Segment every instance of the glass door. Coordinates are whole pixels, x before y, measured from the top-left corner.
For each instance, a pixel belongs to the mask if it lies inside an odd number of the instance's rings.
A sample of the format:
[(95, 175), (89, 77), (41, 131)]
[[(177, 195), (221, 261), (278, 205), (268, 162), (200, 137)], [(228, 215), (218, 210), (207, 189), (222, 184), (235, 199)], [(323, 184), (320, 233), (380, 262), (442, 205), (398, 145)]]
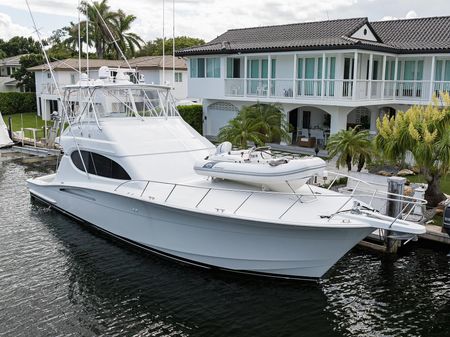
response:
[(249, 78), (248, 82), (247, 91), (248, 89), (248, 94), (251, 94), (256, 95), (257, 91), (259, 75), (260, 75), (259, 69), (260, 65), (260, 63), (258, 59), (251, 59), (253, 60), (248, 60), (247, 73), (247, 77)]
[(312, 96), (314, 95), (314, 88), (315, 68), (315, 58), (305, 58), (305, 95)]

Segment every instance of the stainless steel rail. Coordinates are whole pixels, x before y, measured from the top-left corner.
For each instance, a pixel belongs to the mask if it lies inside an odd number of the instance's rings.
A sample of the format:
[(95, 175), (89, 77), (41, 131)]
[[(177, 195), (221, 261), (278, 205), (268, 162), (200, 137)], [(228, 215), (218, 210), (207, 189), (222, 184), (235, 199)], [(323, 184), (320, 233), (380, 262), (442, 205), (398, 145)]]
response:
[[(392, 222), (390, 227), (400, 218), (405, 219), (410, 215), (415, 206), (421, 206), (426, 204), (426, 200), (404, 195), (399, 195), (385, 191), (381, 191), (377, 188), (369, 193), (357, 193), (357, 188), (362, 185), (371, 187), (384, 186), (380, 184), (372, 184), (350, 176), (340, 173), (328, 172), (336, 176), (329, 188), (335, 183), (338, 177), (343, 177), (357, 181), (356, 185), (350, 195), (338, 193), (323, 194), (319, 192), (315, 192), (310, 188), (311, 193), (301, 194), (294, 192), (254, 191), (256, 190), (222, 188), (220, 187), (208, 187), (185, 184), (147, 180), (136, 180), (124, 181), (115, 188), (113, 192), (120, 192), (120, 190), (132, 184), (138, 183), (143, 185), (136, 188), (137, 194), (140, 198), (144, 198), (144, 195), (149, 189), (150, 184), (155, 184), (163, 186), (170, 186), (170, 192), (161, 198), (161, 203), (170, 203), (170, 199), (179, 187), (195, 190), (201, 189), (205, 191), (193, 208), (198, 208), (206, 200), (211, 191), (220, 191), (237, 193), (241, 193), (244, 199), (237, 207), (230, 211), (231, 214), (236, 214), (254, 195), (264, 195), (292, 197), (296, 200), (290, 202), (279, 216), (274, 218), (282, 219), (285, 214), (298, 202), (303, 203), (305, 197), (313, 197), (312, 202), (325, 198), (347, 198), (335, 213), (327, 215), (331, 218), (337, 215), (353, 209), (343, 210), (346, 205), (353, 200), (358, 202), (358, 198), (370, 198), (370, 203), (360, 203), (364, 206), (374, 210), (372, 204), (374, 200), (381, 200), (386, 202), (392, 200), (398, 201), (401, 196), (402, 202), (406, 204)], [(147, 196), (152, 202), (158, 199), (154, 196)], [(404, 213), (409, 207), (409, 212)], [(225, 209), (220, 209), (223, 213)]]

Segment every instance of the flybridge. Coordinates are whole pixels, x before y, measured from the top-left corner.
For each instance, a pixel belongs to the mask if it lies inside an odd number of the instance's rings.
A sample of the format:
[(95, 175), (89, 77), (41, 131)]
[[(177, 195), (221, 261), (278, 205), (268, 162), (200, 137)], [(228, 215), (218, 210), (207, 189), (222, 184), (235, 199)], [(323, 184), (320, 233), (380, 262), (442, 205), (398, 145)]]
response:
[(63, 89), (63, 103), (66, 107), (70, 121), (72, 122), (95, 121), (101, 129), (99, 122), (102, 118), (132, 117), (136, 118), (151, 117), (165, 117), (180, 116), (175, 106), (175, 102), (170, 92), (170, 87), (165, 86), (144, 84), (142, 75), (139, 79), (139, 84), (135, 84), (131, 80), (132, 75), (136, 77), (136, 73), (131, 69), (109, 68), (105, 66), (99, 69), (98, 79), (94, 80), (89, 79), (86, 74), (82, 74), (79, 82), (74, 85), (65, 86)]

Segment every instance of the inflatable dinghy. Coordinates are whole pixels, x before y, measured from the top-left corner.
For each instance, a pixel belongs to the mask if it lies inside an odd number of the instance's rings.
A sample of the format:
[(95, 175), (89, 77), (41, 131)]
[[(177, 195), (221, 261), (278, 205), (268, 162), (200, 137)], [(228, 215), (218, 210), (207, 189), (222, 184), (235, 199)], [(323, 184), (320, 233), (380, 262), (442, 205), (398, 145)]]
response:
[(247, 150), (237, 151), (231, 151), (231, 143), (226, 142), (219, 145), (215, 154), (195, 163), (194, 169), (197, 174), (215, 178), (226, 179), (264, 188), (263, 189), (281, 192), (290, 192), (295, 191), (303, 185), (313, 176), (322, 174), (326, 164), (323, 160), (317, 157), (289, 158), (286, 157), (276, 158), (272, 155), (269, 148), (255, 148)]

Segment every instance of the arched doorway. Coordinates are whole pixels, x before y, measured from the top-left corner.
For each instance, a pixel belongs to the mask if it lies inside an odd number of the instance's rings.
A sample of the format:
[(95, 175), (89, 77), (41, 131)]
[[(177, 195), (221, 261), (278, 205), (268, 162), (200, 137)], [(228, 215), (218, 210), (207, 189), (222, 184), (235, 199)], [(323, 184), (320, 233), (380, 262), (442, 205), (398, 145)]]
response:
[(389, 118), (397, 116), (396, 115), (397, 110), (394, 108), (389, 106), (385, 106), (380, 108), (379, 109), (379, 116), (377, 117), (383, 117), (381, 116), (387, 115)]
[(290, 110), (287, 115), (288, 120), (292, 127), (292, 144), (296, 145), (307, 146), (317, 143), (321, 147), (325, 146), (330, 133), (330, 127), (331, 117), (329, 113), (319, 108), (311, 106), (303, 106)]
[(354, 109), (347, 115), (347, 129), (351, 127), (352, 128), (358, 126), (362, 129), (365, 130), (370, 130), (372, 125), (371, 118), (371, 111), (366, 107), (362, 106)]
[(217, 136), (220, 129), (226, 125), (229, 121), (237, 116), (239, 109), (234, 105), (230, 103), (226, 102), (217, 102), (208, 106), (207, 109), (206, 128), (205, 135), (210, 136)]

